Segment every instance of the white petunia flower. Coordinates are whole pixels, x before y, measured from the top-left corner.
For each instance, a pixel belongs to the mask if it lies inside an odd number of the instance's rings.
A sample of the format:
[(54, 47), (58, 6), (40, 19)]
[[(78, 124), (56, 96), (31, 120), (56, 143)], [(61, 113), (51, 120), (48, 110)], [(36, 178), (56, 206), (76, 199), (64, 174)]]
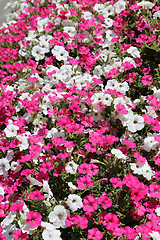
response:
[(160, 207), (159, 207), (155, 209), (155, 211), (158, 217), (159, 216), (160, 218)]
[(52, 231), (57, 229), (53, 226), (53, 224), (46, 222), (41, 221), (41, 226), (48, 231)]
[(30, 181), (30, 184), (34, 186), (35, 185), (42, 186), (42, 183), (34, 178), (30, 176), (25, 177)]
[(29, 210), (26, 204), (23, 202), (23, 209), (19, 211), (20, 215), (21, 218), (26, 220), (28, 217), (26, 215), (29, 211)]
[(155, 136), (151, 136), (153, 135), (149, 136), (144, 139), (144, 143), (142, 147), (145, 151), (149, 152), (151, 150), (156, 150), (157, 147), (159, 143), (158, 142), (154, 140)]
[(43, 19), (40, 17), (38, 17), (37, 20), (38, 20), (37, 23), (37, 28), (38, 32), (43, 32), (44, 31), (43, 27), (47, 25), (49, 20), (48, 17)]
[(104, 8), (104, 4), (98, 3), (96, 3), (93, 8), (94, 10), (98, 12), (102, 12)]
[(4, 130), (4, 131), (6, 135), (6, 137), (15, 137), (17, 134), (17, 130), (20, 128), (18, 126), (14, 125), (11, 123), (9, 123), (5, 129)]
[(152, 106), (146, 106), (144, 107), (148, 110), (146, 111), (144, 110), (146, 115), (148, 116), (152, 116), (153, 118), (157, 118), (158, 117), (156, 113), (153, 109)]
[(111, 42), (112, 38), (117, 37), (117, 34), (112, 30), (108, 29), (105, 33), (106, 34), (106, 38), (109, 42), (110, 40)]
[(105, 24), (106, 24), (108, 28), (112, 26), (113, 24), (113, 22), (114, 20), (108, 17), (109, 18), (105, 18)]
[(154, 11), (153, 18), (154, 19), (159, 17), (160, 19), (160, 10), (155, 12)]
[(93, 73), (95, 75), (99, 77), (103, 74), (103, 71), (101, 66), (99, 65), (95, 67)]
[(117, 149), (113, 149), (112, 148), (111, 153), (117, 157), (119, 159), (121, 159), (126, 160), (127, 158), (122, 152), (121, 150)]
[(44, 229), (43, 233), (42, 234), (43, 239), (46, 240), (61, 240), (60, 236), (61, 232), (54, 227), (53, 224), (45, 222), (44, 223), (42, 220), (41, 225)]
[(116, 79), (111, 79), (113, 80), (108, 80), (106, 86), (105, 85), (105, 90), (110, 89), (114, 89), (112, 90), (116, 89), (115, 90), (119, 87), (119, 83), (118, 82)]
[[(19, 220), (18, 219), (18, 224), (20, 228), (22, 231), (22, 232), (26, 232), (27, 234), (31, 234), (32, 235), (37, 228), (38, 227), (33, 227), (33, 226), (29, 224), (30, 225), (25, 224), (21, 224), (23, 223)], [(13, 240), (13, 239), (14, 238), (10, 239)]]
[(26, 121), (27, 123), (32, 122), (33, 119), (31, 114), (30, 113), (26, 113), (22, 116)]
[(23, 134), (22, 135), (18, 135), (17, 138), (20, 142), (21, 143), (17, 146), (20, 148), (20, 151), (25, 150), (29, 147), (28, 138), (28, 134), (27, 137)]
[(68, 33), (70, 37), (74, 37), (74, 36), (77, 32), (75, 28), (76, 27), (71, 26), (67, 26), (63, 28), (64, 32)]
[(8, 240), (13, 240), (13, 236), (12, 238), (13, 233), (17, 230), (17, 228), (15, 224), (11, 224), (9, 225), (5, 228), (3, 229), (2, 234), (4, 237), (5, 235), (5, 239)]
[(115, 68), (117, 68), (120, 72), (124, 72), (124, 68), (125, 67), (121, 66), (122, 65), (122, 61), (118, 59), (119, 60), (115, 60), (115, 58), (112, 58), (113, 63), (112, 67)]
[(45, 49), (40, 46), (36, 45), (38, 46), (34, 46), (31, 53), (32, 53), (33, 57), (35, 57), (36, 62), (37, 61), (42, 60), (45, 56)]
[(6, 158), (9, 162), (13, 159), (14, 151), (10, 149), (7, 151), (7, 155)]
[(114, 7), (117, 14), (118, 14), (124, 10), (125, 10), (126, 6), (126, 2), (122, 0), (120, 0), (114, 4)]
[(10, 165), (8, 160), (6, 158), (2, 158), (1, 160), (0, 158), (0, 175), (5, 175), (3, 176), (7, 177), (8, 170), (10, 169)]
[[(159, 101), (160, 101), (160, 89), (158, 89), (155, 87), (153, 87), (152, 90), (154, 91), (153, 96), (154, 94)], [(159, 12), (160, 12), (160, 11), (159, 10)]]
[(53, 195), (53, 194), (48, 183), (48, 181), (43, 180), (43, 187), (42, 191), (46, 193), (44, 196), (45, 196), (45, 198), (49, 199), (54, 196)]
[[(36, 43), (38, 42), (36, 38), (37, 36), (37, 35), (36, 31), (28, 31), (28, 36), (26, 37), (25, 38), (26, 43), (28, 41), (33, 43), (37, 42)], [(22, 45), (23, 47), (23, 44)]]
[(1, 185), (0, 187), (0, 195), (4, 196), (5, 192), (3, 187)]
[(62, 61), (60, 60), (66, 61), (69, 55), (68, 53), (63, 46), (60, 46), (56, 45), (51, 51), (53, 55), (54, 56), (55, 56), (58, 61)]
[(73, 212), (78, 210), (79, 209), (83, 207), (82, 198), (79, 196), (75, 194), (70, 194), (68, 197), (67, 201), (66, 202), (66, 203)]
[(68, 172), (66, 173), (75, 174), (77, 171), (78, 165), (73, 161), (69, 161), (71, 162), (66, 163), (65, 170)]
[(45, 229), (42, 234), (43, 239), (46, 240), (62, 240), (61, 236), (60, 238), (61, 232), (59, 230), (55, 230), (51, 231)]
[(133, 115), (128, 115), (130, 116), (126, 123), (126, 127), (127, 126), (129, 131), (131, 132), (135, 132), (140, 130), (144, 128), (144, 121), (143, 117), (142, 117), (137, 114)]
[(158, 232), (152, 231), (153, 232), (148, 234), (152, 237), (153, 240), (159, 240), (160, 238), (160, 234)]
[(155, 5), (155, 4), (149, 1), (143, 1), (139, 2), (136, 4), (142, 6), (142, 8), (147, 9), (152, 9)]
[(114, 16), (115, 14), (115, 9), (113, 5), (110, 5), (106, 7), (105, 6), (102, 12), (104, 17), (106, 18), (111, 15)]
[(93, 108), (92, 117), (93, 117), (95, 122), (97, 122), (103, 119), (102, 110), (97, 108), (97, 105), (96, 104), (92, 106)]
[(88, 19), (92, 19), (93, 18), (93, 14), (91, 12), (87, 11), (85, 12), (83, 12), (82, 17), (87, 20)]
[[(115, 98), (113, 102), (115, 106), (119, 104), (121, 105), (126, 105), (126, 104), (125, 100), (121, 97), (116, 97), (118, 98)], [(127, 106), (125, 106), (125, 107), (126, 107)]]
[(68, 185), (72, 193), (76, 191), (74, 190), (78, 190), (79, 188), (75, 186), (72, 182), (68, 182)]
[(57, 132), (58, 134), (58, 129), (56, 128), (51, 128), (53, 129), (49, 130), (46, 136), (46, 138), (54, 138), (56, 134)]
[(41, 48), (43, 48), (44, 52), (47, 53), (50, 51), (49, 42), (43, 38), (42, 37), (39, 43)]
[(92, 101), (93, 99), (93, 104), (97, 104), (101, 102), (102, 102), (102, 100), (104, 96), (105, 95), (101, 92), (97, 92), (99, 93), (95, 93), (91, 98)]
[(121, 82), (123, 83), (119, 83), (119, 85), (117, 89), (117, 91), (125, 94), (127, 90), (128, 91), (129, 90), (129, 86), (127, 82)]
[(138, 49), (138, 48), (132, 46), (128, 48), (127, 51), (127, 52), (131, 54), (133, 58), (135, 58), (139, 57), (140, 59), (140, 53)]
[(9, 226), (10, 226), (17, 214), (16, 211), (12, 211), (14, 212), (11, 212), (5, 217), (1, 223), (1, 227), (4, 228), (8, 227)]
[(102, 100), (102, 104), (107, 105), (105, 106), (110, 106), (113, 100), (112, 96), (109, 94), (104, 94)]
[(51, 212), (48, 217), (50, 222), (52, 222), (55, 227), (58, 228), (66, 228), (66, 224), (65, 221), (66, 219), (70, 214), (69, 210), (65, 209), (65, 207), (61, 205), (58, 205), (54, 207), (54, 211)]
[(17, 163), (16, 161), (12, 161), (11, 164), (11, 171), (14, 171), (15, 173), (20, 171), (22, 167), (22, 166)]
[(145, 177), (149, 182), (154, 175), (156, 173), (151, 169), (150, 165), (146, 162), (141, 168), (143, 177)]
[(136, 174), (141, 175), (142, 173), (142, 168), (138, 165), (135, 163), (130, 163), (130, 167), (134, 174)]

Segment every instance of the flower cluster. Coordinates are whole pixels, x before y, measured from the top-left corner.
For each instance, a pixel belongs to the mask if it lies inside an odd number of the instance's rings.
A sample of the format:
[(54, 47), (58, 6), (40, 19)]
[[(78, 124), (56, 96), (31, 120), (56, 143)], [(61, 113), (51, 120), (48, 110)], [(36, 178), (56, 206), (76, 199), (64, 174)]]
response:
[(160, 27), (160, 6), (158, 1), (110, 0), (71, 0), (67, 1), (55, 0), (18, 0), (12, 4), (8, 2), (7, 7), (11, 7), (12, 11), (8, 16), (7, 23), (0, 28), (0, 131), (0, 239), (6, 240), (33, 239), (55, 240), (82, 239), (110, 240), (115, 239), (154, 240), (160, 239), (160, 90), (160, 39), (159, 35)]

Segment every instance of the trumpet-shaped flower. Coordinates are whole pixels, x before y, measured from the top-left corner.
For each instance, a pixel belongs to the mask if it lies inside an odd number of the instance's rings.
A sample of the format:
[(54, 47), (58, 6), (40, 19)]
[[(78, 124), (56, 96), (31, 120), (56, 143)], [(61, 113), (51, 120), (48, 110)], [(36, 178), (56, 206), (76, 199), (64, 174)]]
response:
[(79, 209), (83, 207), (82, 198), (79, 196), (75, 194), (70, 194), (68, 197), (67, 201), (66, 202), (66, 203), (73, 212), (78, 210)]
[(42, 217), (40, 213), (32, 211), (29, 212), (25, 215), (29, 218), (26, 219), (26, 223), (29, 225), (31, 225), (33, 227), (37, 227), (41, 225), (41, 221)]
[(15, 137), (17, 134), (17, 130), (20, 128), (18, 126), (14, 125), (11, 123), (9, 123), (5, 129), (4, 130), (4, 131), (6, 135), (6, 137)]
[(54, 210), (51, 212), (50, 213), (48, 217), (50, 222), (54, 224), (53, 225), (57, 228), (66, 228), (66, 222), (65, 224), (66, 219), (70, 214), (69, 210), (65, 209), (64, 206), (60, 205), (56, 205), (58, 206), (55, 206)]

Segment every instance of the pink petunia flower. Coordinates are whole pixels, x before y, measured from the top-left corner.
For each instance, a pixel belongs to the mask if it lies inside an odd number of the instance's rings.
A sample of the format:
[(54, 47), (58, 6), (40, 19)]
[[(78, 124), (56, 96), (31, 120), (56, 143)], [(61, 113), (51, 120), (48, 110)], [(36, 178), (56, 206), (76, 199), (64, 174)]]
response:
[(127, 82), (133, 83), (136, 79), (136, 74), (133, 72), (129, 73), (127, 73), (125, 79)]
[(32, 192), (27, 196), (31, 199), (37, 200), (40, 199), (38, 200), (43, 200), (44, 196), (45, 195), (38, 190)]
[(124, 70), (129, 70), (135, 67), (134, 66), (132, 63), (131, 63), (127, 61), (121, 64), (121, 66), (122, 68), (123, 66)]
[(84, 174), (88, 174), (88, 172), (90, 169), (90, 165), (86, 163), (82, 163), (84, 164), (79, 165), (78, 169), (79, 173)]
[(90, 163), (90, 168), (88, 172), (88, 174), (90, 177), (94, 176), (98, 173), (99, 169), (100, 168), (96, 165), (92, 163)]
[(127, 226), (123, 228), (124, 232), (124, 234), (127, 238), (128, 239), (132, 239), (136, 238), (137, 234), (135, 229), (133, 229), (128, 226)]
[(10, 207), (10, 211), (12, 212), (13, 211), (18, 211), (23, 209), (23, 204), (19, 202), (18, 203), (14, 203), (13, 206)]
[(109, 198), (108, 197), (106, 194), (101, 196), (97, 199), (99, 205), (100, 203), (102, 207), (104, 209), (106, 209), (112, 206), (112, 200)]
[(82, 217), (77, 214), (73, 214), (75, 215), (68, 216), (65, 221), (66, 221), (66, 225), (69, 227), (70, 227), (74, 225), (78, 225), (81, 229), (84, 229), (88, 227), (88, 221), (86, 217)]
[(41, 221), (42, 217), (40, 213), (32, 211), (29, 212), (25, 215), (29, 218), (26, 219), (26, 223), (29, 225), (31, 225), (33, 227), (37, 227), (41, 225)]
[(160, 184), (152, 183), (149, 188), (149, 193), (151, 197), (160, 199)]
[(111, 179), (110, 177), (110, 182), (111, 182), (114, 188), (120, 187), (121, 189), (123, 185), (123, 183), (120, 178), (118, 178), (112, 177)]
[(84, 148), (89, 152), (93, 152), (91, 153), (96, 152), (96, 146), (89, 144), (91, 143), (86, 143), (84, 146)]
[(152, 84), (153, 80), (151, 75), (146, 75), (142, 77), (142, 82), (145, 86), (148, 85)]
[(93, 229), (89, 229), (88, 232), (88, 238), (91, 239), (101, 240), (103, 237), (103, 233), (98, 230), (98, 228), (91, 228)]
[(113, 231), (119, 226), (120, 226), (119, 220), (118, 219), (116, 215), (111, 213), (109, 214), (105, 213), (107, 212), (102, 212), (100, 215), (100, 222), (107, 228), (105, 229)]
[[(22, 230), (18, 229), (13, 233), (12, 237), (13, 236), (15, 240), (21, 240), (19, 239), (23, 240), (27, 240), (28, 239), (28, 235), (25, 231), (25, 233), (22, 232)], [(1, 239), (1, 238), (0, 237), (0, 239)]]
[(93, 186), (93, 182), (91, 178), (87, 175), (84, 176), (79, 178), (78, 177), (77, 183), (79, 188), (82, 189), (87, 189), (85, 188), (89, 187)]
[(83, 210), (89, 212), (93, 212), (97, 209), (98, 209), (97, 199), (93, 198), (90, 194), (89, 196), (86, 196), (83, 202)]
[(128, 110), (126, 110), (125, 106), (120, 104), (118, 104), (117, 106), (116, 104), (116, 109), (119, 114), (128, 114)]

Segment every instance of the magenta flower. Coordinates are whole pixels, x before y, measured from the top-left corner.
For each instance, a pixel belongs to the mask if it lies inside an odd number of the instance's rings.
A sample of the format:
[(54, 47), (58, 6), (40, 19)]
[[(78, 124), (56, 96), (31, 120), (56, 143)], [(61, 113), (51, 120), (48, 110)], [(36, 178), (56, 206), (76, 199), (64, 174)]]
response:
[(88, 172), (90, 169), (90, 165), (86, 163), (82, 163), (84, 164), (79, 165), (78, 169), (79, 173), (84, 174), (88, 174)]
[(66, 225), (70, 227), (74, 225), (77, 225), (78, 226), (82, 229), (84, 229), (88, 227), (88, 221), (86, 217), (82, 217), (76, 214), (69, 216), (66, 218)]
[(101, 196), (96, 200), (98, 200), (98, 204), (101, 204), (103, 209), (106, 209), (112, 206), (112, 200), (110, 198), (109, 199), (107, 195), (103, 195)]
[(44, 196), (45, 195), (38, 190), (32, 192), (27, 196), (31, 199), (37, 200), (40, 199), (38, 200), (43, 200)]
[(135, 66), (133, 64), (127, 61), (121, 64), (121, 68), (122, 66), (124, 69), (125, 70), (129, 70), (133, 68)]
[(83, 202), (83, 210), (89, 212), (93, 212), (97, 209), (98, 209), (97, 199), (93, 198), (90, 194), (89, 196), (86, 196)]
[(129, 239), (134, 239), (137, 235), (136, 230), (129, 227), (130, 226), (125, 226), (127, 227), (123, 228), (124, 232), (125, 230), (124, 235)]
[(98, 173), (99, 169), (100, 168), (96, 165), (92, 163), (90, 163), (90, 168), (88, 172), (88, 175), (92, 177), (93, 176), (94, 176)]
[(98, 228), (91, 228), (93, 229), (89, 229), (88, 232), (88, 238), (91, 239), (101, 240), (103, 237), (103, 233), (98, 230)]
[(117, 106), (116, 104), (116, 109), (119, 114), (128, 114), (128, 110), (126, 110), (125, 106), (120, 104), (118, 104)]
[(91, 153), (96, 152), (96, 146), (91, 145), (90, 143), (87, 143), (84, 145), (85, 149), (89, 152), (93, 152)]
[(105, 213), (107, 212), (102, 212), (100, 215), (100, 221), (106, 228), (108, 230), (114, 231), (120, 224), (118, 219), (116, 215), (111, 213), (109, 214)]
[[(28, 234), (26, 232), (24, 233), (21, 231), (23, 230), (17, 229), (13, 234), (14, 239), (17, 240), (21, 240), (19, 239), (23, 240), (27, 240), (28, 238)], [(0, 237), (0, 239), (1, 239), (1, 238)]]
[(133, 72), (129, 73), (127, 73), (126, 76), (125, 80), (128, 82), (133, 83), (136, 79), (136, 74)]
[(81, 189), (87, 189), (85, 188), (89, 187), (93, 186), (93, 182), (91, 178), (87, 175), (86, 175), (82, 177), (80, 177), (77, 181), (78, 187)]
[(25, 215), (29, 218), (25, 220), (27, 221), (26, 222), (27, 224), (32, 226), (33, 227), (37, 227), (41, 225), (41, 221), (42, 217), (40, 213), (32, 211), (29, 212)]
[(149, 193), (151, 197), (160, 199), (160, 184), (152, 183), (149, 188)]
[(116, 178), (112, 177), (111, 179), (110, 177), (110, 182), (111, 182), (114, 188), (118, 187), (122, 188), (123, 184), (123, 183), (120, 178)]
[(145, 86), (148, 85), (152, 84), (153, 80), (151, 75), (146, 75), (142, 77), (142, 82)]
[(19, 202), (18, 203), (14, 203), (10, 208), (11, 213), (13, 211), (19, 211), (23, 209), (23, 204)]

